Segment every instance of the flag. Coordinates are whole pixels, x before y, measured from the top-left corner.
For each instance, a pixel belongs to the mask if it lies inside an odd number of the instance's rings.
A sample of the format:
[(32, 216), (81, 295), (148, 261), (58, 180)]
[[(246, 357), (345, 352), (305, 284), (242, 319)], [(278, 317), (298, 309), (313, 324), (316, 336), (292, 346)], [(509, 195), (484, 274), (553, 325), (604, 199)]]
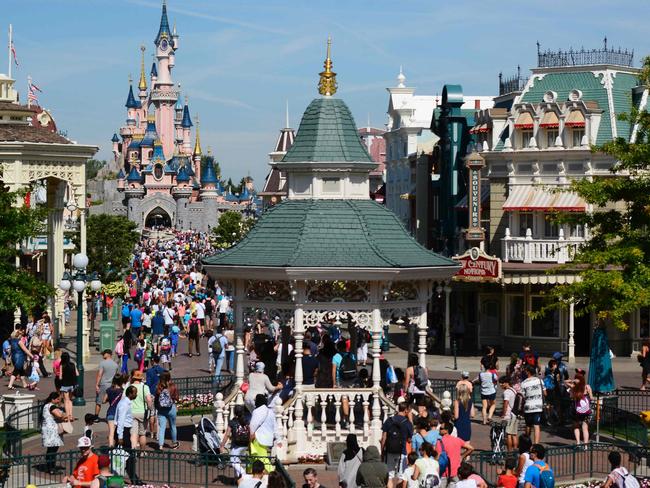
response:
[(42, 93), (42, 91), (38, 86), (34, 84), (31, 78), (32, 77), (28, 77), (28, 104), (34, 103), (38, 104), (38, 100), (37, 91)]
[(15, 42), (11, 41), (10, 47), (14, 62), (16, 66), (20, 66), (18, 62), (15, 48), (14, 43)]

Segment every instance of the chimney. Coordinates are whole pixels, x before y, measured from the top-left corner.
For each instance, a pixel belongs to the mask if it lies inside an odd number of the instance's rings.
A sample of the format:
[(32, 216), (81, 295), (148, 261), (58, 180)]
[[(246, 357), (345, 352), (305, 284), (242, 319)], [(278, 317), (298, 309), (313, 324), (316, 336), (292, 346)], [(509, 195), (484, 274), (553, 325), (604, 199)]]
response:
[(476, 110), (480, 110), (481, 106), (480, 99), (476, 99), (475, 101), (474, 108)]

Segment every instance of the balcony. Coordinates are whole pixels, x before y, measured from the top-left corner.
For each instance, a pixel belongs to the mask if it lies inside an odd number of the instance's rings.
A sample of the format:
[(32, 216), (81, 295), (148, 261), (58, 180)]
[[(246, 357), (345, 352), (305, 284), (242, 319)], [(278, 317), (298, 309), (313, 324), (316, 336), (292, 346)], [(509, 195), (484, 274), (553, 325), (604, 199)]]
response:
[(565, 240), (563, 229), (559, 229), (559, 236), (555, 238), (533, 239), (531, 229), (527, 229), (525, 237), (511, 237), (509, 228), (507, 228), (505, 238), (502, 239), (502, 258), (504, 262), (543, 263), (550, 263), (563, 264), (573, 260), (577, 250), (585, 241), (585, 237), (573, 237)]

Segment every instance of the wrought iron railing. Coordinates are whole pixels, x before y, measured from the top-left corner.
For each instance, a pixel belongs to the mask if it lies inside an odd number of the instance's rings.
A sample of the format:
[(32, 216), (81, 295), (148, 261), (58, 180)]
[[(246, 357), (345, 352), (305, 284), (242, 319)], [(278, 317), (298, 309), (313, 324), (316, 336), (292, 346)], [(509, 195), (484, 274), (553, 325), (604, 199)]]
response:
[(217, 377), (209, 375), (198, 377), (194, 377), (174, 378), (173, 380), (177, 387), (179, 392), (180, 400), (178, 406), (178, 415), (194, 415), (204, 413), (211, 412), (217, 393), (222, 393), (225, 397), (235, 384), (235, 377), (231, 374), (224, 374)]
[(526, 78), (521, 76), (521, 70), (519, 66), (517, 68), (517, 74), (507, 78), (504, 78), (502, 73), (499, 73), (499, 95), (502, 95), (514, 92), (523, 91), (527, 80)]
[(40, 431), (42, 423), (42, 411), (44, 403), (40, 402), (33, 406), (15, 413), (8, 415), (5, 420), (4, 430), (2, 433), (3, 444), (2, 449), (3, 456), (12, 457), (22, 455), (22, 442), (23, 438)]
[(594, 65), (605, 64), (621, 66), (632, 67), (633, 63), (634, 51), (620, 48), (616, 49), (607, 47), (607, 40), (605, 39), (603, 49), (587, 49), (573, 50), (575, 49), (553, 51), (549, 50), (541, 52), (539, 42), (538, 45), (538, 67), (552, 67), (573, 66)]

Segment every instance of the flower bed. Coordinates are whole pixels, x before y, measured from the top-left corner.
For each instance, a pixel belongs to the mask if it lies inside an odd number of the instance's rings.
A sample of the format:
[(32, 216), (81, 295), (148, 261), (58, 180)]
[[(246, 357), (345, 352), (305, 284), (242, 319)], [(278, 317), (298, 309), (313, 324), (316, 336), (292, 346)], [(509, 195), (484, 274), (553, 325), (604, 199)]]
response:
[(323, 464), (325, 463), (325, 459), (323, 455), (320, 455), (314, 454), (312, 455), (308, 455), (300, 456), (298, 459), (298, 463), (301, 464)]
[[(599, 488), (603, 486), (605, 482), (604, 480), (593, 480), (588, 482), (580, 483), (574, 483), (560, 485), (564, 488)], [(650, 478), (645, 478), (637, 477), (641, 488), (650, 488)], [(559, 482), (557, 486), (560, 486)]]
[(210, 413), (212, 412), (215, 399), (215, 395), (211, 393), (204, 393), (206, 394), (188, 395), (182, 395), (176, 403), (178, 412), (177, 415), (184, 416), (190, 415)]

